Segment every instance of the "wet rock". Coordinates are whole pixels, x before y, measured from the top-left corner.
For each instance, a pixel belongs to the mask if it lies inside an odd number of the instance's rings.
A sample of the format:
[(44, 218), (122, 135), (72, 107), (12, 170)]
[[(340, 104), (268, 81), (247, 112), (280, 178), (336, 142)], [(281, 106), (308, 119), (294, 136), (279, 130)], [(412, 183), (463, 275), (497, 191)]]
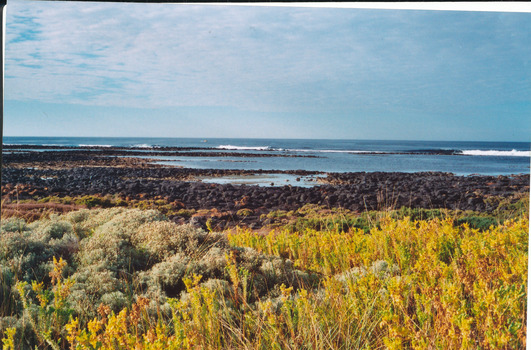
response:
[[(350, 209), (360, 211), (393, 207), (443, 208), (467, 210), (493, 210), (497, 206), (487, 203), (486, 198), (494, 196), (506, 198), (518, 192), (529, 193), (529, 175), (501, 176), (457, 176), (446, 173), (427, 172), (415, 173), (378, 172), (372, 173), (328, 173), (326, 183), (308, 188), (292, 186), (266, 187), (225, 184), (208, 184), (191, 180), (201, 176), (245, 175), (253, 172), (237, 170), (223, 170), (147, 167), (75, 167), (63, 169), (35, 169), (11, 167), (7, 165), (2, 168), (2, 196), (29, 200), (34, 197), (96, 194), (101, 195), (115, 195), (137, 199), (153, 199), (159, 196), (182, 204), (178, 208), (197, 209), (211, 209), (216, 208), (222, 212), (237, 210), (243, 208), (260, 209), (264, 212), (275, 209), (293, 210), (309, 203)], [(204, 225), (206, 220), (199, 218), (193, 221), (198, 225)], [(302, 175), (309, 172), (290, 172)]]

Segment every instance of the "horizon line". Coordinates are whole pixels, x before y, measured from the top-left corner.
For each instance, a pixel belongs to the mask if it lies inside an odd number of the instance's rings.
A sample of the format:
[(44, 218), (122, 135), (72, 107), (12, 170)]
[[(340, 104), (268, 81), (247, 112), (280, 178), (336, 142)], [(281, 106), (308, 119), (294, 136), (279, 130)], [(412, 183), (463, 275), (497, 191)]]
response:
[(345, 138), (306, 138), (296, 137), (292, 138), (264, 137), (209, 137), (187, 136), (110, 136), (26, 136), (19, 136), (3, 135), (3, 137), (24, 138), (117, 138), (159, 139), (199, 139), (203, 140), (230, 139), (265, 140), (321, 140), (344, 141), (387, 141), (391, 142), (396, 141), (423, 142), (487, 142), (510, 143), (527, 143), (531, 144), (531, 140), (522, 141), (518, 140), (471, 140), (456, 139), (452, 140), (414, 139), (369, 139), (353, 138), (349, 139)]

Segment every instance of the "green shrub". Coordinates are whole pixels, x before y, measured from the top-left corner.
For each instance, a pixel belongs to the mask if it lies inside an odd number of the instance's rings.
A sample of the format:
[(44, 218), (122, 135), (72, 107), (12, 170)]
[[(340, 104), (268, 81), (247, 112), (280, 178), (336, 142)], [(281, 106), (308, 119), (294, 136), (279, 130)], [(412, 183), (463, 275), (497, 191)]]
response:
[(176, 212), (176, 215), (187, 218), (191, 217), (192, 215), (196, 213), (197, 212), (193, 209), (181, 209)]
[(25, 220), (21, 218), (13, 217), (9, 217), (9, 218), (1, 220), (0, 233), (1, 234), (7, 233), (10, 232), (17, 232), (21, 233), (29, 230)]
[(13, 271), (7, 266), (0, 264), (0, 317), (11, 316), (15, 315), (17, 310), (17, 305), (15, 297), (12, 291), (12, 287), (15, 282), (15, 277)]
[(221, 238), (215, 235), (208, 235), (203, 231), (191, 225), (178, 225), (172, 222), (166, 221), (156, 221), (154, 222), (148, 222), (142, 225), (132, 232), (131, 239), (134, 244), (139, 247), (146, 250), (155, 261), (159, 261), (178, 252), (184, 252), (191, 254), (203, 244), (207, 241), (214, 244), (215, 238)]
[(272, 210), (274, 211), (270, 211), (267, 215), (268, 218), (277, 218), (275, 219), (283, 218), (287, 217), (287, 212), (283, 210)]
[[(201, 274), (206, 288), (248, 294), (247, 300), (253, 300), (268, 295), (279, 295), (279, 284), (296, 287), (317, 282), (316, 277), (295, 269), (292, 262), (277, 257), (265, 256), (249, 248), (234, 248), (229, 245), (224, 234), (212, 232), (206, 232), (191, 225), (177, 225), (155, 210), (142, 211), (137, 209), (110, 208), (104, 209), (82, 210), (39, 220), (28, 225), (22, 220), (12, 219), (1, 224), (9, 230), (2, 231), (0, 249), (0, 263), (2, 267), (0, 279), (1, 316), (14, 316), (16, 322), (5, 323), (5, 328), (17, 326), (17, 338), (24, 332), (17, 324), (22, 319), (20, 299), (13, 298), (12, 289), (16, 280), (24, 282), (38, 281), (50, 285), (49, 273), (55, 268), (51, 262), (54, 256), (61, 257), (70, 263), (61, 270), (73, 281), (65, 300), (73, 315), (85, 324), (98, 315), (97, 307), (103, 303), (116, 312), (124, 308), (130, 308), (139, 297), (148, 297), (151, 301), (149, 308), (154, 315), (158, 311), (169, 315), (171, 309), (166, 301), (167, 297), (179, 297), (186, 288), (182, 280), (193, 274)], [(240, 282), (234, 287), (234, 275), (227, 268), (229, 261), (240, 268), (238, 274), (248, 271), (249, 286)], [(34, 298), (34, 292), (27, 290), (28, 297)], [(34, 344), (39, 344), (34, 331), (33, 336)], [(34, 309), (32, 317), (37, 317)]]
[(465, 224), (468, 224), (470, 228), (478, 229), (482, 231), (486, 231), (492, 226), (497, 226), (499, 223), (497, 219), (492, 217), (467, 216), (459, 219), (455, 220), (454, 224), (458, 226)]
[(237, 215), (241, 217), (245, 217), (249, 216), (253, 214), (253, 212), (252, 210), (247, 208), (244, 208), (237, 211)]
[(435, 209), (413, 208), (405, 207), (401, 207), (400, 209), (392, 212), (391, 217), (398, 220), (408, 217), (413, 221), (424, 220), (429, 220), (437, 218), (444, 219), (447, 215), (447, 210)]
[(51, 239), (61, 239), (65, 235), (70, 234), (74, 234), (73, 227), (71, 223), (67, 221), (58, 220), (57, 216), (53, 215), (50, 220), (42, 221), (37, 221), (31, 224), (31, 227), (34, 233), (44, 241), (48, 241)]
[(74, 199), (74, 202), (79, 205), (86, 205), (87, 208), (99, 207), (108, 208), (113, 206), (113, 205), (112, 201), (108, 198), (95, 196), (82, 196), (84, 197)]

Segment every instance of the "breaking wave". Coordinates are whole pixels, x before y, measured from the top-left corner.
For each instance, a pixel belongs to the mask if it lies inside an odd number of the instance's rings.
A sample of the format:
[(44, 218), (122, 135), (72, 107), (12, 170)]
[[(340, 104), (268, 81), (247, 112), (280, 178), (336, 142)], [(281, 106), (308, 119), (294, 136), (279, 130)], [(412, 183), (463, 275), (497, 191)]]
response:
[(350, 150), (332, 150), (306, 149), (289, 149), (286, 151), (299, 152), (303, 152), (322, 153), (374, 153), (377, 151), (370, 151)]
[(77, 146), (82, 147), (113, 147), (113, 145), (107, 145), (109, 144), (104, 145), (98, 144), (80, 144)]
[(159, 148), (158, 146), (154, 146), (149, 144), (136, 144), (131, 147), (133, 148)]
[(259, 146), (255, 147), (245, 146), (223, 145), (221, 145), (217, 147), (218, 149), (231, 150), (253, 150), (260, 151), (271, 150), (271, 147), (267, 146)]
[(462, 153), (463, 155), (478, 156), (504, 156), (527, 157), (531, 157), (531, 151), (521, 151), (513, 149), (514, 150), (509, 151), (493, 150), (463, 150)]

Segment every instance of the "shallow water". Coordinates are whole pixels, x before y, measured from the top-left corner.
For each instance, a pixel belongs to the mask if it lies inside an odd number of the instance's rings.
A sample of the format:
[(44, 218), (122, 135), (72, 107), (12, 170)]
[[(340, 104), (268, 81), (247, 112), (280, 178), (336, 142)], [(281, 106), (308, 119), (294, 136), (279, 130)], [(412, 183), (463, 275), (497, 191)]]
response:
[(257, 174), (253, 175), (228, 176), (220, 177), (200, 177), (201, 182), (208, 183), (243, 185), (257, 185), (262, 187), (273, 186), (283, 186), (312, 187), (320, 184), (317, 180), (318, 176), (303, 176), (288, 174)]
[[(431, 171), (451, 172), (457, 175), (481, 174), (486, 175), (506, 175), (530, 172), (530, 142), (522, 142), (407, 141), (371, 140), (332, 140), (254, 139), (217, 139), (157, 138), (84, 138), (3, 137), (6, 144), (81, 146), (86, 145), (133, 147), (137, 150), (152, 147), (199, 147), (212, 149), (197, 150), (197, 152), (232, 152), (253, 154), (260, 153), (279, 155), (313, 156), (313, 158), (273, 157), (153, 157), (148, 157), (163, 160), (162, 164), (181, 166), (202, 169), (282, 170), (301, 170), (331, 172), (373, 172), (377, 171), (392, 172), (408, 172)], [(451, 155), (433, 154), (434, 151), (449, 151), (463, 155)], [(424, 154), (395, 154), (399, 152), (420, 152)], [(367, 152), (381, 152), (384, 154), (367, 154)]]

